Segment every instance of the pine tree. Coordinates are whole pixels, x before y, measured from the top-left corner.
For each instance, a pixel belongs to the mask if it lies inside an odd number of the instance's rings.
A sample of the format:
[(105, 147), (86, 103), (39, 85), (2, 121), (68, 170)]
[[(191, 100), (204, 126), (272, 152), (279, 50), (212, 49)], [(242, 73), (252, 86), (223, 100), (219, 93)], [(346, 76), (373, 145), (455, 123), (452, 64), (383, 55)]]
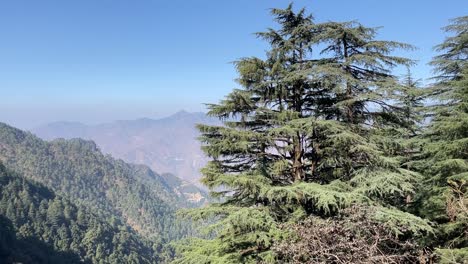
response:
[(446, 32), (454, 34), (435, 48), (441, 54), (435, 57), (431, 63), (437, 74), (434, 78), (436, 82), (430, 91), (431, 103), (426, 109), (432, 116), (432, 120), (423, 138), (425, 142), (425, 157), (420, 164), (421, 169), (428, 177), (424, 189), (421, 193), (417, 206), (420, 210), (420, 214), (439, 224), (433, 246), (439, 248), (436, 252), (441, 256), (441, 263), (456, 263), (468, 257), (468, 119), (468, 16), (453, 19), (452, 24), (444, 28)]
[(431, 228), (422, 219), (398, 210), (406, 196), (414, 192), (413, 186), (419, 175), (402, 167), (397, 155), (390, 156), (382, 150), (383, 141), (381, 133), (384, 128), (402, 126), (402, 108), (391, 104), (393, 91), (399, 88), (398, 81), (390, 72), (394, 66), (411, 64), (411, 60), (389, 54), (395, 49), (412, 47), (398, 42), (373, 40), (377, 31), (355, 22), (314, 24), (312, 17), (303, 9), (296, 13), (291, 5), (285, 9), (272, 9), (271, 13), (281, 27), (256, 34), (271, 45), (265, 59), (253, 57), (241, 59), (235, 63), (239, 76), (238, 82), (243, 87), (235, 90), (219, 103), (209, 105), (209, 114), (224, 120), (224, 126), (199, 125), (204, 152), (213, 159), (203, 170), (202, 182), (212, 190), (212, 196), (219, 198), (219, 202), (186, 214), (196, 220), (202, 219), (217, 220), (208, 230), (214, 233), (214, 240), (195, 239), (179, 246), (184, 254), (176, 263), (222, 263), (275, 262), (275, 256), (271, 249), (272, 244), (286, 235), (279, 226), (284, 223), (295, 223), (311, 215), (329, 217), (356, 203), (375, 208), (374, 216), (397, 233), (426, 231)]
[[(401, 167), (410, 170), (414, 170), (414, 161), (420, 159), (422, 148), (422, 144), (419, 137), (423, 132), (425, 120), (424, 102), (427, 96), (425, 88), (421, 87), (420, 82), (414, 78), (408, 66), (407, 72), (400, 80), (398, 85), (394, 86), (389, 97), (394, 103), (392, 106), (396, 109), (391, 113), (394, 117), (391, 119), (396, 122), (396, 125), (388, 125), (380, 129), (379, 133), (379, 137), (381, 149), (387, 155), (396, 158), (399, 162)], [(413, 199), (412, 194), (406, 197), (406, 205), (410, 206)]]

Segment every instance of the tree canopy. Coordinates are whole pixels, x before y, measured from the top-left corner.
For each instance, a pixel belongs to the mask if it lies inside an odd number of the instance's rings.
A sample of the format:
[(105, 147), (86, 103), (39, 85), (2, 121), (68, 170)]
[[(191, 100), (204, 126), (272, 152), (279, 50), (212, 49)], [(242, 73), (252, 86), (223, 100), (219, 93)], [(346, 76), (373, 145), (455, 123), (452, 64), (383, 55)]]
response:
[(380, 220), (397, 238), (418, 237), (433, 231), (427, 221), (407, 211), (408, 198), (415, 194), (415, 187), (423, 176), (407, 167), (401, 144), (388, 140), (391, 132), (398, 135), (408, 134), (412, 127), (412, 113), (419, 98), (405, 96), (411, 93), (418, 94), (413, 83), (403, 86), (391, 70), (398, 66), (410, 67), (414, 61), (392, 54), (399, 49), (412, 49), (412, 45), (376, 39), (377, 29), (367, 27), (355, 21), (315, 23), (312, 16), (303, 9), (295, 13), (291, 4), (285, 9), (272, 9), (271, 14), (280, 27), (256, 34), (271, 46), (264, 59), (255, 57), (242, 58), (235, 63), (240, 87), (229, 94), (218, 104), (209, 104), (209, 114), (225, 121), (223, 126), (199, 125), (204, 152), (213, 159), (203, 170), (202, 182), (212, 190), (212, 195), (219, 198), (219, 202), (202, 209), (189, 212), (187, 216), (197, 219), (212, 218), (220, 220), (209, 229), (215, 233), (214, 239), (189, 241), (181, 246), (185, 254), (175, 263), (246, 263), (287, 261), (272, 251), (272, 245), (288, 236), (287, 232), (281, 228), (283, 224), (297, 223), (311, 216), (327, 219), (339, 215), (343, 209), (358, 205), (370, 208), (373, 213), (364, 215), (369, 221)]
[(437, 223), (437, 237), (431, 244), (442, 257), (441, 262), (448, 263), (456, 263), (467, 259), (468, 254), (468, 103), (468, 16), (453, 19), (451, 24), (443, 29), (451, 35), (443, 42), (435, 47), (440, 54), (435, 57), (431, 63), (435, 70), (435, 82), (428, 91), (431, 102), (426, 109), (431, 121), (421, 137), (424, 144), (423, 158), (417, 164), (426, 178), (416, 206), (421, 215)]

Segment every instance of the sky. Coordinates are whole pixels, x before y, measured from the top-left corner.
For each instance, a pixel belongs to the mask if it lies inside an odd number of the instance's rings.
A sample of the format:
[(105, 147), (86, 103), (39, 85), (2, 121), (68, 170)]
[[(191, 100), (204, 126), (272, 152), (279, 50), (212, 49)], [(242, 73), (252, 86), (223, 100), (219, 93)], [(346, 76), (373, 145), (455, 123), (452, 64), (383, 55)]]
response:
[[(205, 111), (204, 103), (216, 103), (238, 86), (235, 82), (236, 74), (232, 62), (239, 58), (253, 56), (263, 57), (268, 46), (252, 34), (276, 26), (269, 14), (269, 8), (284, 8), (292, 1), (274, 0), (196, 0), (77, 0), (73, 1), (53, 0), (1, 0), (0, 8), (0, 121), (27, 130), (43, 124), (56, 121), (70, 121), (93, 124), (115, 120), (162, 117), (182, 109), (189, 111)], [(427, 63), (435, 54), (432, 48), (447, 36), (439, 29), (448, 24), (449, 19), (467, 14), (468, 0), (396, 0), (388, 1), (366, 0), (303, 0), (294, 2), (295, 10), (304, 7), (315, 16), (316, 22), (357, 20), (368, 27), (380, 27), (378, 39), (395, 40), (412, 44), (418, 47), (417, 51), (397, 53), (418, 60), (418, 64), (412, 70), (416, 77), (423, 79), (430, 77), (431, 70)]]

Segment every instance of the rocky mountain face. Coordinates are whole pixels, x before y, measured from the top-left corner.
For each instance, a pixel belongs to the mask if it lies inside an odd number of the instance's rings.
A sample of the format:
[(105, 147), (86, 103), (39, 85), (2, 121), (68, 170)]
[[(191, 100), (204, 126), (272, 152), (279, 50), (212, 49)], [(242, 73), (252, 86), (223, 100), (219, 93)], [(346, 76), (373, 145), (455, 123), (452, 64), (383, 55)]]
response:
[(188, 182), (199, 185), (200, 169), (206, 164), (207, 160), (200, 148), (200, 143), (197, 139), (199, 134), (195, 126), (200, 123), (207, 124), (221, 124), (218, 120), (207, 116), (203, 113), (190, 113), (182, 111), (168, 117), (160, 119), (142, 119), (122, 121), (96, 125), (85, 125), (80, 123), (66, 122), (58, 122), (45, 125), (31, 130), (34, 134), (46, 140), (61, 138), (69, 139), (74, 138), (82, 138), (94, 141), (104, 153), (110, 154), (127, 162), (146, 165), (155, 171), (165, 173), (172, 173)]

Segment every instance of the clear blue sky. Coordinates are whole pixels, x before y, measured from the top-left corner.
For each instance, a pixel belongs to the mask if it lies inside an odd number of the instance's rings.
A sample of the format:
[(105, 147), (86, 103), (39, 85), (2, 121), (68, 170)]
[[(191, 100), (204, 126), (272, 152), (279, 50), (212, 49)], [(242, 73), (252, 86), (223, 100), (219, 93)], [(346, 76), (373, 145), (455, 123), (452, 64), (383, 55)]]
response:
[[(267, 10), (273, 7), (286, 7), (290, 1), (244, 0), (227, 1), (189, 0), (77, 0), (73, 1), (55, 0), (2, 0), (0, 4), (0, 122), (5, 122), (23, 128), (31, 128), (40, 124), (62, 120), (94, 123), (114, 120), (164, 116), (178, 110), (201, 111), (204, 103), (216, 102), (236, 86), (234, 81), (236, 74), (230, 62), (244, 56), (262, 56), (267, 47), (251, 33), (274, 26)], [(443, 40), (444, 35), (439, 29), (447, 24), (450, 18), (468, 14), (468, 0), (425, 1), (396, 0), (388, 1), (366, 0), (304, 0), (294, 2), (296, 8), (305, 7), (314, 14), (317, 22), (332, 20), (337, 21), (358, 20), (367, 26), (383, 26), (378, 38), (406, 42), (417, 46), (419, 50), (405, 54), (420, 61), (414, 72), (420, 79), (430, 76), (430, 69), (426, 64), (434, 54), (431, 47)]]

